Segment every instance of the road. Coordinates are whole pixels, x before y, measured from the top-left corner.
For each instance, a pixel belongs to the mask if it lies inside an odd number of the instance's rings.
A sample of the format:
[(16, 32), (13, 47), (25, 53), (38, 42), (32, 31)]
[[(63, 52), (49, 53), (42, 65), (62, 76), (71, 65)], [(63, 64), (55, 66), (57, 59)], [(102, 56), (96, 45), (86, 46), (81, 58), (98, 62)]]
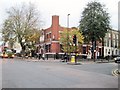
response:
[(2, 89), (2, 60), (0, 60), (0, 90)]
[(61, 62), (58, 60), (49, 60), (31, 61), (16, 59), (0, 59), (2, 62), (2, 87), (5, 88), (118, 88), (118, 78), (114, 76), (111, 75), (111, 71), (116, 68), (117, 68), (117, 64), (113, 63), (88, 63), (88, 64), (83, 62), (82, 65), (69, 65), (65, 63), (67, 62)]

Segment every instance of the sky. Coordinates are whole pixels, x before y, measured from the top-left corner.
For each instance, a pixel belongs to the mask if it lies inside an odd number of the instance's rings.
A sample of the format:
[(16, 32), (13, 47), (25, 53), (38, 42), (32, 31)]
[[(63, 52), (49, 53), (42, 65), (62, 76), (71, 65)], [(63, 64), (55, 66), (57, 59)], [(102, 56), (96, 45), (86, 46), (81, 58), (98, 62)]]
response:
[[(47, 28), (51, 26), (52, 15), (59, 15), (60, 25), (63, 26), (67, 27), (67, 15), (70, 14), (69, 19), (69, 27), (77, 27), (79, 24), (80, 19), (82, 14), (82, 12), (88, 3), (89, 2), (94, 1), (92, 0), (0, 0), (0, 27), (7, 16), (6, 11), (11, 7), (23, 5), (21, 4), (24, 3), (28, 4), (29, 2), (33, 3), (40, 13), (41, 14), (41, 18), (44, 24), (43, 24), (42, 28)], [(97, 1), (101, 2), (100, 3), (105, 5), (106, 7), (104, 8), (107, 8), (107, 12), (109, 13), (111, 25), (112, 28), (117, 30), (118, 26), (118, 4), (119, 0), (95, 0)]]

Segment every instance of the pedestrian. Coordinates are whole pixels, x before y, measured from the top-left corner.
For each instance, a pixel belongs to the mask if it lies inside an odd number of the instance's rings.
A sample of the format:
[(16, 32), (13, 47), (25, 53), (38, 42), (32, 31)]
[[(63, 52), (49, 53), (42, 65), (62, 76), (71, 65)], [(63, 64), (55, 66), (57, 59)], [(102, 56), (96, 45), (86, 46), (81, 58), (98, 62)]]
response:
[(43, 52), (42, 57), (42, 59), (45, 60), (45, 54)]
[(56, 59), (59, 59), (59, 56), (58, 55), (60, 54), (56, 53)]
[(100, 57), (99, 52), (99, 51), (97, 51), (97, 59), (99, 59), (99, 55)]
[(30, 49), (29, 54), (29, 56), (32, 60), (32, 53)]
[(41, 53), (41, 49), (39, 49), (38, 59), (40, 60), (42, 55)]
[(31, 50), (31, 57), (34, 57), (34, 50)]
[(67, 55), (65, 52), (64, 57), (64, 61), (67, 62), (67, 58), (68, 60)]
[(56, 58), (56, 54), (54, 54), (54, 61)]
[(35, 49), (33, 54), (34, 58), (37, 58), (37, 51)]
[(48, 61), (48, 54), (46, 54), (47, 59)]

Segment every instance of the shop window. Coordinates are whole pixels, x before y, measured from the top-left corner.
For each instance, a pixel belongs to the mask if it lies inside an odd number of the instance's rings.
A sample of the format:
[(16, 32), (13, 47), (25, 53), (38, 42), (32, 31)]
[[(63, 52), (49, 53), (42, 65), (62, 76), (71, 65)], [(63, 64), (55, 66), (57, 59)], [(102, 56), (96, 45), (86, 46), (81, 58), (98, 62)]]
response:
[(83, 47), (83, 54), (86, 54), (86, 47)]

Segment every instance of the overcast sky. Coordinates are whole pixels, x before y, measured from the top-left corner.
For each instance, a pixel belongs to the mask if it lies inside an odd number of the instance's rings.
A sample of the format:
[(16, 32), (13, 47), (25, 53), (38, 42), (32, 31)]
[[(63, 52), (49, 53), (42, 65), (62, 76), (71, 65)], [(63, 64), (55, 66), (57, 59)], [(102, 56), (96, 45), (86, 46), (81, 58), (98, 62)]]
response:
[[(43, 28), (47, 28), (51, 26), (51, 23), (52, 15), (59, 15), (60, 19), (60, 24), (61, 26), (65, 26), (66, 28), (67, 24), (67, 14), (70, 14), (69, 19), (69, 26), (72, 27), (77, 27), (79, 24), (80, 19), (82, 14), (81, 14), (84, 9), (86, 6), (88, 2), (92, 1), (94, 0), (0, 0), (0, 25), (2, 24), (4, 19), (7, 17), (6, 10), (13, 6), (18, 6), (22, 4), (20, 3), (24, 3), (24, 2), (28, 4), (30, 2), (34, 4), (35, 4), (36, 8), (40, 11), (42, 18), (43, 22), (44, 20), (44, 24)], [(111, 22), (111, 26), (113, 29), (117, 29), (118, 27), (118, 1), (120, 0), (95, 0), (101, 2), (101, 4), (105, 4), (107, 9), (107, 11), (109, 14), (111, 18), (110, 20)]]

